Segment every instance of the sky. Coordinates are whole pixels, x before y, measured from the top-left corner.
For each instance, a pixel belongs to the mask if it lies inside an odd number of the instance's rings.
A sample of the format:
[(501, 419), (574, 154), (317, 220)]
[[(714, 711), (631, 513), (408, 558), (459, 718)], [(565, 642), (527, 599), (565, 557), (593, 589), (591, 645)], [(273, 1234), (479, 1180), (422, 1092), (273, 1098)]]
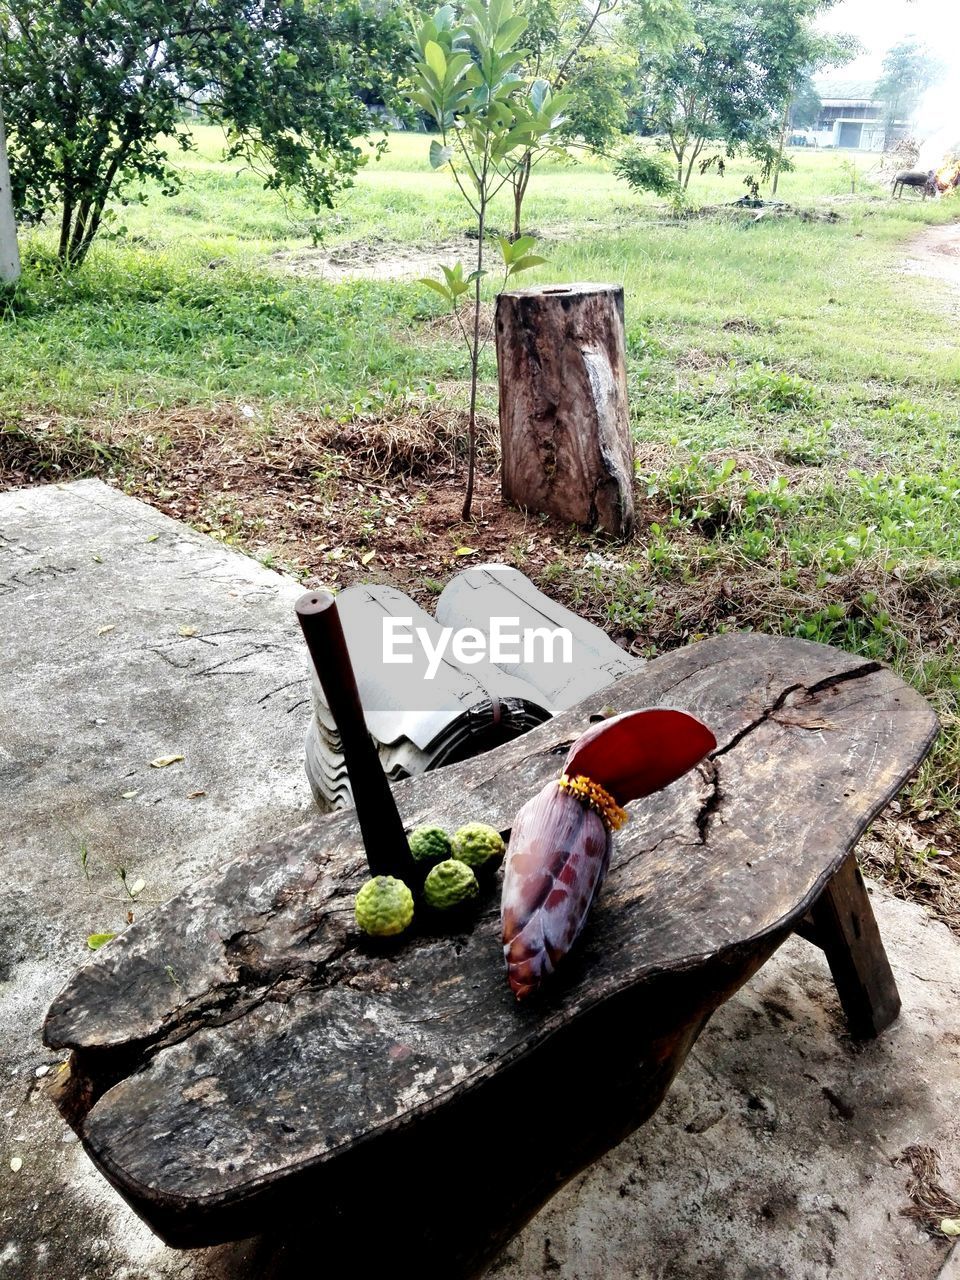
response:
[(948, 147), (960, 140), (960, 61), (953, 52), (960, 47), (960, 0), (840, 0), (835, 6), (817, 21), (821, 29), (834, 33), (848, 32), (858, 39), (864, 50), (861, 56), (840, 68), (825, 74), (851, 80), (876, 80), (880, 75), (884, 55), (893, 46), (908, 38), (928, 46), (940, 65), (938, 81), (932, 84), (920, 104), (914, 123), (914, 131), (921, 145), (921, 162), (935, 165)]
[(864, 55), (847, 65), (839, 74), (852, 79), (871, 79), (879, 76), (883, 56), (891, 46), (911, 37), (929, 45), (935, 54), (944, 57), (960, 43), (960, 3), (955, 0), (882, 0), (841, 0), (817, 22), (823, 30), (834, 32), (848, 32), (856, 36), (865, 49)]

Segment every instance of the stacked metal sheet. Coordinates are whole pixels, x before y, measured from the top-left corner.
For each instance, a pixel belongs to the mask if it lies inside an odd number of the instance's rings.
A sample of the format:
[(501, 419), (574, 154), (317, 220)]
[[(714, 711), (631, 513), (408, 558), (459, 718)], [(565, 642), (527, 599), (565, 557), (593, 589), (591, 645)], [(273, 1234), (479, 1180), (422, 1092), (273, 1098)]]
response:
[[(401, 592), (385, 586), (351, 587), (338, 596), (338, 608), (353, 663), (368, 729), (377, 744), (383, 769), (393, 781), (474, 756), (521, 735), (571, 704), (637, 668), (641, 661), (623, 652), (604, 633), (544, 596), (518, 570), (494, 565), (466, 571), (451, 581), (439, 599), (436, 620)], [(447, 646), (439, 658), (444, 628), (473, 628), (487, 638), (494, 617), (516, 620), (521, 627), (566, 628), (573, 638), (573, 660), (558, 666), (538, 659), (494, 663), (476, 655), (458, 662)], [(344, 808), (353, 802), (338, 733), (317, 678), (313, 679), (314, 714), (306, 738), (306, 770), (318, 805), (324, 810)], [(383, 661), (385, 626), (392, 632), (398, 657), (392, 663)], [(435, 656), (431, 663), (424, 646)]]
[(567, 630), (572, 637), (572, 660), (568, 662), (545, 661), (541, 651), (533, 657), (521, 656), (519, 662), (500, 662), (496, 664), (505, 674), (521, 677), (538, 691), (541, 702), (554, 716), (623, 677), (636, 672), (644, 660), (624, 652), (606, 633), (539, 591), (517, 568), (493, 564), (475, 567), (451, 579), (437, 601), (436, 616), (441, 625), (457, 627), (472, 626), (488, 633), (492, 617), (516, 619), (520, 632)]

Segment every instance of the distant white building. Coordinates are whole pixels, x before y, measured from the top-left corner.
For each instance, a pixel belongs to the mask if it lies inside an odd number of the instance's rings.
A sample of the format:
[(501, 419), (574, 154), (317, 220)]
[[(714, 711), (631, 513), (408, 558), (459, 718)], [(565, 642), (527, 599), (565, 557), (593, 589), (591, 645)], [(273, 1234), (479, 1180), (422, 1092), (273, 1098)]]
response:
[[(883, 116), (883, 103), (874, 97), (875, 85), (871, 82), (857, 82), (822, 80), (815, 83), (821, 99), (821, 107), (818, 119), (812, 127), (795, 131), (791, 140), (796, 144), (803, 145), (883, 152), (886, 141), (886, 131)], [(894, 136), (899, 136), (903, 129), (898, 126), (894, 131)]]

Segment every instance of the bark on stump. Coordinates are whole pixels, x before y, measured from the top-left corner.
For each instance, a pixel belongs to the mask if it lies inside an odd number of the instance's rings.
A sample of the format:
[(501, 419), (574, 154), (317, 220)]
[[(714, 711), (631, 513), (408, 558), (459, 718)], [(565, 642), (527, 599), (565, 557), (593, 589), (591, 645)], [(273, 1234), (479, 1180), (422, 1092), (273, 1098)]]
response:
[(517, 506), (620, 537), (630, 536), (634, 523), (633, 464), (626, 382), (623, 288), (618, 285), (576, 284), (505, 291), (497, 299), (496, 322), (503, 497)]

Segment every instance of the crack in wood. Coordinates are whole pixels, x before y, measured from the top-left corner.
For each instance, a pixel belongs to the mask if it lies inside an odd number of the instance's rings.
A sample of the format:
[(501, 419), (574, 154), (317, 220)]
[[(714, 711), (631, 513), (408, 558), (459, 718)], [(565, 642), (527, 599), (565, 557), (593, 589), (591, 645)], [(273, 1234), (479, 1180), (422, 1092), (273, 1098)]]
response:
[(883, 670), (882, 665), (878, 662), (872, 661), (825, 678), (808, 687), (806, 691), (808, 696), (813, 697), (820, 693), (852, 680), (860, 679)]
[(771, 718), (778, 711), (782, 709), (791, 694), (805, 688), (802, 683), (796, 683), (784, 689), (771, 705), (767, 706), (760, 714), (740, 730), (723, 746), (719, 748), (711, 755), (710, 760), (714, 762), (720, 757), (727, 754), (740, 744), (743, 740)]
[(822, 722), (808, 723), (777, 718), (778, 713), (784, 708), (790, 696), (803, 690), (806, 699), (815, 700), (817, 696), (841, 684), (866, 677), (882, 670), (881, 663), (869, 662), (824, 678), (809, 686), (799, 682), (788, 686), (756, 717), (740, 730), (723, 746), (717, 749), (704, 764), (711, 786), (710, 792), (698, 811), (696, 823), (701, 845), (706, 845), (713, 822), (722, 806), (724, 798), (721, 784), (719, 758), (729, 753), (761, 726), (772, 719), (786, 727), (820, 730), (830, 726)]
[(702, 803), (696, 817), (696, 826), (699, 833), (699, 843), (704, 846), (707, 844), (711, 825), (715, 816), (719, 810), (723, 800), (723, 795), (720, 784), (719, 767), (715, 758), (705, 761), (702, 767), (711, 785), (707, 797)]

